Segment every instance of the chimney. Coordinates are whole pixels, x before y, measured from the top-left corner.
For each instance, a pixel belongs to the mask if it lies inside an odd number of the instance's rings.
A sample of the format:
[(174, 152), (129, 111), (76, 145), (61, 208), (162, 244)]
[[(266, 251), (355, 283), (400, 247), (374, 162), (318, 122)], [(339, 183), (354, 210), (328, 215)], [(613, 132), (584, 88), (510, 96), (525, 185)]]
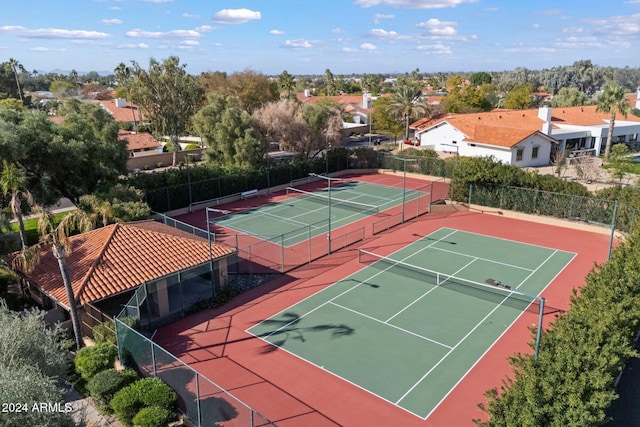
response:
[(552, 110), (549, 106), (545, 106), (540, 108), (539, 107), (538, 118), (543, 121), (541, 132), (546, 135), (551, 135), (552, 130), (551, 118)]
[(371, 108), (371, 94), (366, 92), (364, 94), (363, 92), (362, 104), (362, 108), (368, 109)]
[(635, 108), (638, 109), (640, 109), (640, 85), (637, 89), (636, 96)]
[(305, 89), (304, 92), (304, 94), (305, 98), (310, 97), (310, 91), (309, 89)]
[(126, 108), (127, 104), (126, 103), (126, 99), (122, 98), (117, 98), (116, 97), (115, 102), (116, 107), (121, 108)]

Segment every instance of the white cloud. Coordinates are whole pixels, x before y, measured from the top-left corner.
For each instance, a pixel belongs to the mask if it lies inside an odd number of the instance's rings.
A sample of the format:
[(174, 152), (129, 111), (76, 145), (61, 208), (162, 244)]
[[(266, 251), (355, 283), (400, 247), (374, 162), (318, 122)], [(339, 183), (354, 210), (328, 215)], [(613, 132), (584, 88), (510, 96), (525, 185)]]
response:
[(414, 9), (434, 9), (451, 7), (455, 7), (460, 4), (467, 3), (475, 3), (479, 0), (356, 0), (355, 4), (365, 8), (377, 6), (387, 6), (399, 8)]
[(117, 11), (121, 10), (121, 8), (117, 6), (113, 6), (108, 9), (110, 10)]
[(119, 19), (105, 19), (101, 20), (101, 22), (106, 25), (115, 25), (122, 24), (122, 21)]
[(7, 32), (18, 36), (30, 38), (46, 38), (69, 39), (102, 39), (111, 37), (109, 34), (95, 31), (79, 30), (72, 30), (53, 28), (30, 29), (20, 26), (0, 26), (0, 32)]
[(344, 52), (349, 53), (354, 52), (358, 52), (358, 49), (347, 47), (343, 47), (341, 50)]
[(148, 49), (149, 47), (150, 46), (145, 43), (138, 43), (136, 44), (132, 43), (128, 43), (126, 44), (122, 44), (116, 45), (116, 48), (121, 49)]
[(174, 0), (143, 0), (146, 2), (154, 3), (158, 3), (158, 4), (171, 2)]
[(285, 32), (281, 30), (273, 29), (274, 30), (270, 30), (269, 33), (271, 35), (284, 35), (285, 33)]
[(195, 31), (200, 32), (208, 32), (213, 31), (214, 27), (207, 25), (203, 25), (195, 28)]
[(147, 31), (140, 29), (133, 29), (125, 33), (126, 37), (139, 38), (149, 38), (153, 39), (172, 38), (195, 38), (202, 37), (200, 33), (194, 30), (173, 30), (165, 32), (155, 32)]
[(185, 46), (199, 46), (200, 44), (200, 42), (196, 40), (185, 40), (181, 42), (180, 41), (180, 45)]
[(185, 12), (185, 13), (182, 14), (182, 17), (189, 18), (198, 19), (202, 16), (195, 14), (190, 14)]
[(431, 54), (452, 54), (450, 46), (438, 43), (439, 44), (435, 44), (421, 45), (417, 46), (417, 49), (423, 52), (425, 52)]
[(34, 47), (29, 49), (30, 51), (43, 52), (65, 52), (66, 50), (67, 49), (61, 48), (56, 49), (44, 47)]
[(376, 50), (377, 48), (378, 47), (371, 43), (364, 43), (360, 44), (360, 49), (367, 50)]
[(304, 39), (297, 39), (295, 40), (286, 40), (284, 44), (284, 47), (293, 48), (311, 48), (313, 44), (309, 41)]
[(388, 15), (382, 14), (378, 14), (378, 13), (374, 15), (373, 20), (374, 23), (377, 24), (382, 20), (387, 19), (394, 19), (395, 17), (395, 15), (389, 14)]
[(441, 21), (435, 18), (432, 18), (427, 21), (416, 25), (418, 27), (427, 29), (428, 33), (433, 35), (448, 36), (455, 36), (457, 32), (455, 28), (458, 24), (452, 21)]
[(398, 33), (394, 31), (388, 31), (381, 29), (373, 29), (368, 33), (371, 35), (378, 38), (382, 38), (391, 39), (396, 38), (398, 37)]
[(541, 27), (540, 24), (536, 23), (535, 22), (532, 26), (532, 28), (537, 29), (539, 29)]
[(640, 14), (633, 14), (635, 15), (623, 16), (616, 16), (608, 18), (596, 19), (587, 19), (585, 20), (589, 25), (590, 32), (595, 32), (602, 33), (606, 35), (625, 36), (636, 36), (640, 35)]
[(261, 20), (261, 13), (258, 11), (254, 11), (247, 9), (241, 8), (243, 9), (224, 9), (219, 11), (214, 15), (213, 20), (215, 22), (225, 24), (240, 24), (245, 23), (252, 20)]
[(345, 30), (341, 28), (335, 28), (331, 30), (331, 33), (336, 34), (341, 34), (345, 33)]

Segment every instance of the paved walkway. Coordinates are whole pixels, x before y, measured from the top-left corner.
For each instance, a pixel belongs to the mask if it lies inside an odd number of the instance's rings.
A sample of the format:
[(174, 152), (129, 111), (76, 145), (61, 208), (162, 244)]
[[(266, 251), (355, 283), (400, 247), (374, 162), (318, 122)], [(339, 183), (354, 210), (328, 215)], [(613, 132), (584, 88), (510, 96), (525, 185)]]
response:
[(82, 397), (66, 380), (63, 385), (66, 391), (65, 396), (65, 402), (68, 402), (72, 404), (73, 410), (72, 417), (78, 425), (85, 425), (88, 427), (125, 427), (113, 416), (105, 417), (98, 412), (91, 399)]

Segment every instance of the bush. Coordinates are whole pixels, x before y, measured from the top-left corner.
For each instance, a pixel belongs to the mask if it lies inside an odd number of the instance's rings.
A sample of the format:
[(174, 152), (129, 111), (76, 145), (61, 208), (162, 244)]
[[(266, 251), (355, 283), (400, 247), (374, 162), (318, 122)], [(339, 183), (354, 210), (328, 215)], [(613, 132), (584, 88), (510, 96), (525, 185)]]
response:
[(174, 391), (166, 384), (157, 378), (145, 378), (129, 385), (116, 393), (109, 404), (120, 421), (127, 425), (131, 425), (133, 417), (143, 408), (152, 406), (156, 406), (169, 409), (173, 411), (177, 404), (177, 397)]
[(162, 168), (164, 165), (164, 163), (162, 162), (158, 162), (156, 165), (157, 168)]
[(114, 329), (114, 322), (107, 321), (92, 328), (93, 337), (96, 344), (107, 343), (116, 346), (116, 335)]
[(113, 367), (117, 354), (117, 350), (113, 345), (106, 343), (102, 343), (94, 346), (82, 348), (78, 352), (75, 359), (75, 367), (78, 372), (86, 381), (90, 380), (93, 376), (99, 372)]
[(171, 422), (175, 420), (175, 412), (166, 409), (158, 406), (150, 406), (139, 411), (133, 419), (133, 424), (137, 427), (165, 427)]
[(188, 144), (187, 146), (186, 144), (185, 150), (191, 150), (198, 149), (201, 147), (197, 144)]
[(114, 369), (108, 369), (98, 373), (90, 379), (87, 385), (88, 390), (100, 412), (106, 413), (110, 413), (111, 409), (109, 403), (115, 394), (117, 392), (123, 388), (136, 381), (138, 377), (135, 371), (129, 369), (122, 371), (118, 371)]

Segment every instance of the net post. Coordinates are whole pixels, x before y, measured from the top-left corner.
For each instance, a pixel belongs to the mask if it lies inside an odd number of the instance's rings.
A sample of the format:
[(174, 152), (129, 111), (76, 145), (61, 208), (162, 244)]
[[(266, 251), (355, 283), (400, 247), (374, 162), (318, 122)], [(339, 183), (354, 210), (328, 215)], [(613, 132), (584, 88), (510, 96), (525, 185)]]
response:
[(358, 249), (358, 263), (361, 263), (361, 249)]
[(534, 356), (537, 361), (538, 357), (542, 330), (542, 326), (544, 311), (545, 302), (545, 298), (541, 297), (537, 298), (540, 303), (538, 326), (536, 336), (536, 340)]
[(307, 239), (308, 243), (308, 263), (310, 264), (312, 261), (312, 251), (311, 232), (311, 227), (310, 223), (307, 227), (307, 231), (308, 237)]
[(284, 273), (285, 271), (285, 260), (284, 241), (284, 234), (281, 234), (281, 243), (280, 247), (281, 251), (281, 272)]
[(200, 375), (196, 370), (195, 372), (195, 380), (196, 396), (197, 424), (198, 426), (202, 426), (201, 401), (200, 396), (200, 392), (199, 379)]

